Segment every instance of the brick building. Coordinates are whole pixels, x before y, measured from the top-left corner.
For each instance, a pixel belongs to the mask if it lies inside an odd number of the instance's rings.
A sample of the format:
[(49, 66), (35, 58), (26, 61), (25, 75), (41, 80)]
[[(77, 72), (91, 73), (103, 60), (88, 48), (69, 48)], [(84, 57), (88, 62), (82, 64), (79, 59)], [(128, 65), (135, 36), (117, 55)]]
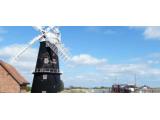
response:
[(17, 73), (19, 72), (12, 66), (6, 63), (1, 60), (0, 61), (0, 92), (3, 93), (12, 93), (27, 92), (26, 89), (27, 91), (27, 85), (30, 83), (26, 80), (24, 80), (26, 79), (19, 74), (21, 73)]

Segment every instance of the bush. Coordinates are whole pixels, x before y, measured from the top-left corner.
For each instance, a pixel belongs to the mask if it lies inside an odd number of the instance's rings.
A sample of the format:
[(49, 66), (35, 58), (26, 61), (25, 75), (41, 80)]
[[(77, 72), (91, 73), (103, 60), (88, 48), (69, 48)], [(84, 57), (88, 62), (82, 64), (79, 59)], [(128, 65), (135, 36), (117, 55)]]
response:
[(62, 80), (60, 80), (57, 86), (56, 92), (60, 92), (64, 90), (64, 84)]

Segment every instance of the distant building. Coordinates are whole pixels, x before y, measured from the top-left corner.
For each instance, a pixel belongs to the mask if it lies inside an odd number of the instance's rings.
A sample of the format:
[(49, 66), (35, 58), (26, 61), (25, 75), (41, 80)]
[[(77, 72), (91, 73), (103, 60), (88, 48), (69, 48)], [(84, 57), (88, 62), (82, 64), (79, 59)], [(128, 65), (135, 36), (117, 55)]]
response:
[(136, 85), (120, 84), (115, 84), (113, 85), (112, 86), (112, 91), (111, 89), (112, 93), (131, 93), (135, 92), (137, 88)]
[(150, 87), (146, 85), (142, 85), (144, 86), (139, 87), (138, 91), (141, 93), (152, 93), (153, 91), (154, 90)]
[(3, 93), (12, 93), (27, 92), (27, 85), (30, 83), (26, 80), (24, 80), (26, 79), (19, 74), (21, 73), (17, 73), (19, 72), (12, 66), (6, 63), (1, 60), (0, 61), (0, 92)]

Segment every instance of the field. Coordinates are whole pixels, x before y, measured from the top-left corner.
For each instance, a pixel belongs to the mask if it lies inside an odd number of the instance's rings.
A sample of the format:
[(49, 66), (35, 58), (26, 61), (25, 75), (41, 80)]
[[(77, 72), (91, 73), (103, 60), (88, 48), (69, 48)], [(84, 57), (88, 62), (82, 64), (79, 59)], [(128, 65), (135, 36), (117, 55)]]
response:
[[(66, 88), (60, 93), (111, 93), (111, 88)], [(134, 93), (160, 93), (160, 88), (152, 88), (152, 91), (145, 90), (143, 91), (137, 91)]]

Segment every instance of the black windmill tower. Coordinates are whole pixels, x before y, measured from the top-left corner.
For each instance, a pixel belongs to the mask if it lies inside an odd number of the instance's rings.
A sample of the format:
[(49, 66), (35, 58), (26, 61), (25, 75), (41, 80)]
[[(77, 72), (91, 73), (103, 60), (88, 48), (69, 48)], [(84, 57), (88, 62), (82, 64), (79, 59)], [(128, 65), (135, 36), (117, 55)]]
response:
[(64, 85), (62, 81), (60, 76), (61, 74), (59, 68), (59, 56), (61, 57), (65, 60), (69, 58), (67, 55), (66, 50), (64, 46), (61, 42), (60, 37), (60, 33), (58, 27), (54, 27), (49, 27), (44, 30), (43, 27), (36, 27), (42, 34), (31, 41), (27, 47), (15, 57), (16, 58), (19, 56), (28, 48), (38, 40), (40, 40), (40, 44), (38, 56), (35, 70), (33, 73), (34, 75), (33, 82), (32, 86), (31, 93), (55, 93), (59, 92), (63, 90)]
[[(59, 66), (59, 62), (57, 54), (48, 46), (46, 45), (48, 44), (47, 41), (42, 41), (44, 42), (40, 42), (40, 46), (38, 55), (36, 67), (35, 69), (33, 81), (32, 88), (31, 92), (34, 93), (40, 93), (42, 92), (53, 93), (61, 91), (63, 87), (63, 83), (60, 78), (61, 72), (60, 74)], [(56, 50), (58, 50), (57, 47)]]

